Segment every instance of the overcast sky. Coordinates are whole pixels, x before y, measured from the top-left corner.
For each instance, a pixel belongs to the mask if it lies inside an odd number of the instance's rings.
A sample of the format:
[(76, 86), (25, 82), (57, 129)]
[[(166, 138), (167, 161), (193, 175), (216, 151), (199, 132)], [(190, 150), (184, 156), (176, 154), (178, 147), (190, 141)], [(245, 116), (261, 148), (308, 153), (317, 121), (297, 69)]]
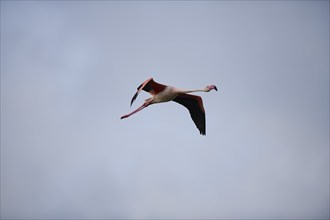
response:
[[(329, 218), (329, 1), (124, 1), (69, 1), (1, 1), (1, 218), (94, 218), (269, 218)], [(173, 102), (151, 106), (126, 120), (119, 120), (121, 116), (139, 106), (150, 94), (141, 93), (131, 109), (129, 105), (138, 85), (151, 76), (159, 83), (185, 88), (202, 88), (210, 84), (217, 85), (219, 92), (201, 93), (206, 111), (206, 136), (201, 136), (184, 107)]]

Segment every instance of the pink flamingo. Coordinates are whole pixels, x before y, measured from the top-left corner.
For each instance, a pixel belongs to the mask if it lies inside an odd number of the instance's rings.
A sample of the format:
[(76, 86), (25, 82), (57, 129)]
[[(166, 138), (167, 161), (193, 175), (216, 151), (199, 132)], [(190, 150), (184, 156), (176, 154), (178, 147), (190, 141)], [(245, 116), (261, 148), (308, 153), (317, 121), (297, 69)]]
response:
[(209, 85), (202, 89), (186, 90), (173, 87), (161, 84), (154, 81), (153, 78), (150, 78), (145, 81), (138, 87), (136, 92), (131, 101), (131, 106), (133, 103), (142, 89), (143, 90), (151, 94), (153, 97), (146, 99), (144, 103), (138, 108), (132, 112), (121, 117), (123, 119), (128, 117), (138, 112), (152, 104), (160, 103), (164, 102), (173, 101), (178, 103), (186, 107), (189, 111), (192, 119), (199, 130), (201, 135), (206, 135), (205, 120), (205, 110), (204, 110), (202, 98), (199, 96), (187, 94), (187, 93), (198, 92), (208, 92), (213, 89), (217, 91), (217, 87), (214, 85)]

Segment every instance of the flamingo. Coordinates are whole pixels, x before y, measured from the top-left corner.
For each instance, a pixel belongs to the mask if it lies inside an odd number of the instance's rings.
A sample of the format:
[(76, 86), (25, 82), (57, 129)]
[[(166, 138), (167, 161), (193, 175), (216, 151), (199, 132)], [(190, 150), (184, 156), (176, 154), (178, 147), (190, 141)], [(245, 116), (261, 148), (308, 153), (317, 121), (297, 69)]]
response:
[(139, 93), (143, 90), (151, 94), (153, 97), (146, 99), (144, 103), (138, 108), (132, 112), (128, 114), (122, 116), (121, 119), (127, 118), (132, 115), (153, 104), (171, 101), (177, 102), (187, 108), (193, 121), (200, 132), (201, 135), (206, 135), (205, 120), (205, 111), (203, 105), (202, 98), (199, 96), (187, 94), (187, 93), (198, 92), (208, 92), (214, 89), (217, 91), (217, 87), (214, 85), (209, 85), (202, 89), (198, 89), (190, 90), (181, 89), (166, 85), (161, 84), (154, 81), (153, 78), (149, 78), (140, 85), (137, 89), (137, 91), (131, 100), (131, 106), (137, 97)]

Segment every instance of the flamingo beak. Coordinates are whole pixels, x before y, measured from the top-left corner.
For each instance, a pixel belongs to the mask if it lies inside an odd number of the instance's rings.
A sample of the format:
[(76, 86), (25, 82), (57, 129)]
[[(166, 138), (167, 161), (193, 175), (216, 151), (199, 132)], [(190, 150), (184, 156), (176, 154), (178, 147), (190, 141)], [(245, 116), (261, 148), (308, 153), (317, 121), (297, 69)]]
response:
[(215, 85), (211, 85), (207, 87), (211, 90), (213, 89), (217, 91), (218, 91), (216, 86)]

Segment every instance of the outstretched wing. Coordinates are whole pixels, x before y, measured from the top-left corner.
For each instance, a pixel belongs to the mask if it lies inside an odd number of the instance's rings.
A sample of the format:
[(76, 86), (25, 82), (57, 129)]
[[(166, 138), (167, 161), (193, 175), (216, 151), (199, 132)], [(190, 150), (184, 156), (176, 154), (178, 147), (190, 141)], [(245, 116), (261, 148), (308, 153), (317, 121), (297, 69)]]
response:
[(143, 90), (151, 94), (152, 95), (154, 95), (164, 90), (166, 86), (167, 85), (160, 84), (154, 81), (153, 78), (149, 78), (140, 85), (137, 89), (137, 91), (133, 97), (130, 105), (132, 105), (135, 100), (140, 92), (142, 90)]
[(199, 96), (192, 95), (188, 94), (180, 94), (172, 101), (174, 101), (184, 106), (188, 109), (192, 119), (199, 130), (201, 135), (206, 135), (205, 116), (205, 111), (203, 105), (202, 98)]

